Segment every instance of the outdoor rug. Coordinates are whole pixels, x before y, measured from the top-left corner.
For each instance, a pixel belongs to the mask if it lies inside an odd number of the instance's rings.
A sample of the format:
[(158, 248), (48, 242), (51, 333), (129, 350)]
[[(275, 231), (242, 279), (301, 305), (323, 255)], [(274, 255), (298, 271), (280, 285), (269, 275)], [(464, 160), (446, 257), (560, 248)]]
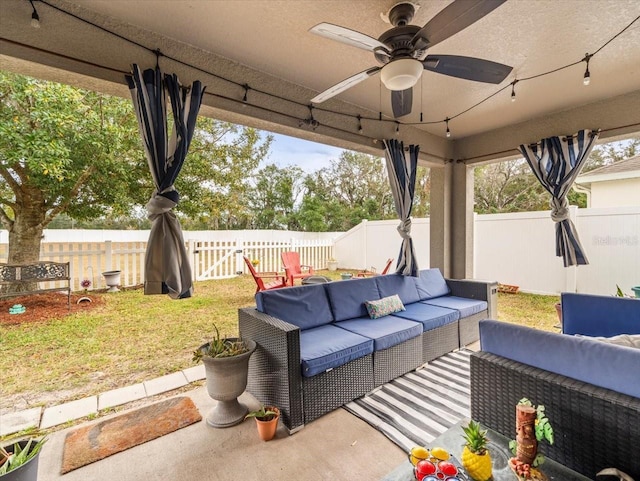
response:
[(428, 363), (425, 367), (397, 378), (359, 399), (347, 404), (343, 407), (381, 432), (407, 453), (414, 446), (427, 444), (462, 419), (470, 417), (469, 382), (469, 373), (470, 351), (464, 349), (447, 354)]
[(135, 410), (76, 430), (67, 434), (64, 446), (61, 474), (65, 473), (172, 432), (203, 419), (192, 401), (189, 397), (177, 397)]

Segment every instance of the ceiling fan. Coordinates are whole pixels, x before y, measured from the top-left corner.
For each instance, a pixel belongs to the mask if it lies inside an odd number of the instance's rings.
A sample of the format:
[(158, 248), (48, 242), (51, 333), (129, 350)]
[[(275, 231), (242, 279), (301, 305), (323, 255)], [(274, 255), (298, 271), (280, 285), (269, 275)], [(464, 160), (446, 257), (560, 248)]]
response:
[(400, 3), (391, 8), (388, 14), (388, 18), (393, 27), (385, 32), (377, 39), (351, 29), (327, 23), (321, 23), (308, 30), (315, 34), (356, 47), (371, 51), (382, 66), (371, 67), (340, 82), (311, 99), (311, 103), (321, 103), (348, 89), (374, 75), (380, 73), (382, 82), (391, 92), (391, 100), (394, 117), (400, 117), (411, 113), (413, 95), (412, 88), (421, 77), (423, 69), (450, 76), (474, 81), (498, 84), (502, 82), (512, 70), (511, 66), (477, 58), (453, 55), (425, 55), (427, 49), (454, 35), (477, 21), (505, 2), (507, 0), (455, 0), (422, 26), (410, 25), (417, 7), (411, 3)]

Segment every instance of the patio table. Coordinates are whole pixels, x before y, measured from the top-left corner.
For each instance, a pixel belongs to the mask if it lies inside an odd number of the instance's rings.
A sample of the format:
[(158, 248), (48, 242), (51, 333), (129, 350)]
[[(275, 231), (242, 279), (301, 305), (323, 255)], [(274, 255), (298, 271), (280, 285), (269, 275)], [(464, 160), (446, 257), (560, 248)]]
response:
[[(514, 481), (516, 477), (507, 464), (511, 454), (508, 448), (509, 438), (489, 429), (487, 434), (492, 461), (493, 471), (493, 481)], [(468, 424), (468, 420), (462, 420), (433, 441), (426, 447), (442, 447), (454, 456), (458, 462), (454, 463), (458, 466), (464, 444), (462, 426)], [(541, 467), (541, 471), (548, 477), (549, 481), (589, 481), (589, 479), (546, 457), (544, 464)], [(392, 471), (380, 481), (415, 481), (413, 466), (408, 459)], [(460, 479), (464, 481), (472, 481), (470, 476), (465, 473), (461, 473)]]

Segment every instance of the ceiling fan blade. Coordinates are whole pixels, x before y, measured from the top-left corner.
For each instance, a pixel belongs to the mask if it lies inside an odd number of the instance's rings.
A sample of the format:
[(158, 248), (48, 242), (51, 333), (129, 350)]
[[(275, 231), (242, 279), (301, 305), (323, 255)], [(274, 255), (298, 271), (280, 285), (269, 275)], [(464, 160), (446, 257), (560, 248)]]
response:
[(311, 103), (321, 103), (365, 80), (380, 71), (382, 67), (372, 67), (372, 68), (365, 70), (346, 79), (333, 86), (311, 99)]
[(439, 43), (464, 29), (485, 16), (507, 0), (455, 0), (436, 15), (419, 31), (415, 35), (412, 40), (413, 45), (419, 50), (431, 47)]
[(451, 55), (428, 55), (422, 62), (425, 69), (445, 75), (475, 81), (496, 84), (501, 83), (509, 74), (512, 70), (512, 67), (502, 64), (477, 58)]
[(405, 90), (399, 91), (391, 91), (391, 98), (392, 110), (395, 118), (401, 117), (407, 115), (411, 113), (413, 100), (413, 89), (412, 87)]
[(356, 47), (370, 51), (372, 51), (377, 48), (380, 48), (387, 52), (386, 45), (374, 38), (359, 32), (340, 26), (328, 23), (321, 23), (309, 29), (309, 32), (334, 40)]

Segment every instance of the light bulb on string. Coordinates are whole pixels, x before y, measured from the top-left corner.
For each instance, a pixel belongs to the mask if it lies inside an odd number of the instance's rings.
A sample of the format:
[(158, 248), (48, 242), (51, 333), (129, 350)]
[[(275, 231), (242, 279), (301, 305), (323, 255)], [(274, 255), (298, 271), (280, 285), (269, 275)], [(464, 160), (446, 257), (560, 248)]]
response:
[(40, 27), (40, 21), (39, 16), (35, 7), (33, 0), (29, 0), (33, 10), (30, 23), (33, 28), (39, 29)]
[(584, 60), (586, 63), (586, 68), (583, 79), (583, 84), (587, 87), (590, 83), (590, 79), (589, 62), (591, 57), (592, 56), (587, 53), (585, 56)]
[(517, 82), (517, 80), (514, 80), (511, 85), (512, 85), (511, 100), (513, 102), (517, 101), (516, 100), (515, 85)]
[(363, 133), (363, 129), (361, 121), (361, 116), (359, 115), (357, 116), (358, 124), (358, 131), (361, 135)]
[(449, 118), (446, 118), (445, 123), (446, 121), (446, 137), (449, 138), (451, 137), (451, 133), (449, 127)]

